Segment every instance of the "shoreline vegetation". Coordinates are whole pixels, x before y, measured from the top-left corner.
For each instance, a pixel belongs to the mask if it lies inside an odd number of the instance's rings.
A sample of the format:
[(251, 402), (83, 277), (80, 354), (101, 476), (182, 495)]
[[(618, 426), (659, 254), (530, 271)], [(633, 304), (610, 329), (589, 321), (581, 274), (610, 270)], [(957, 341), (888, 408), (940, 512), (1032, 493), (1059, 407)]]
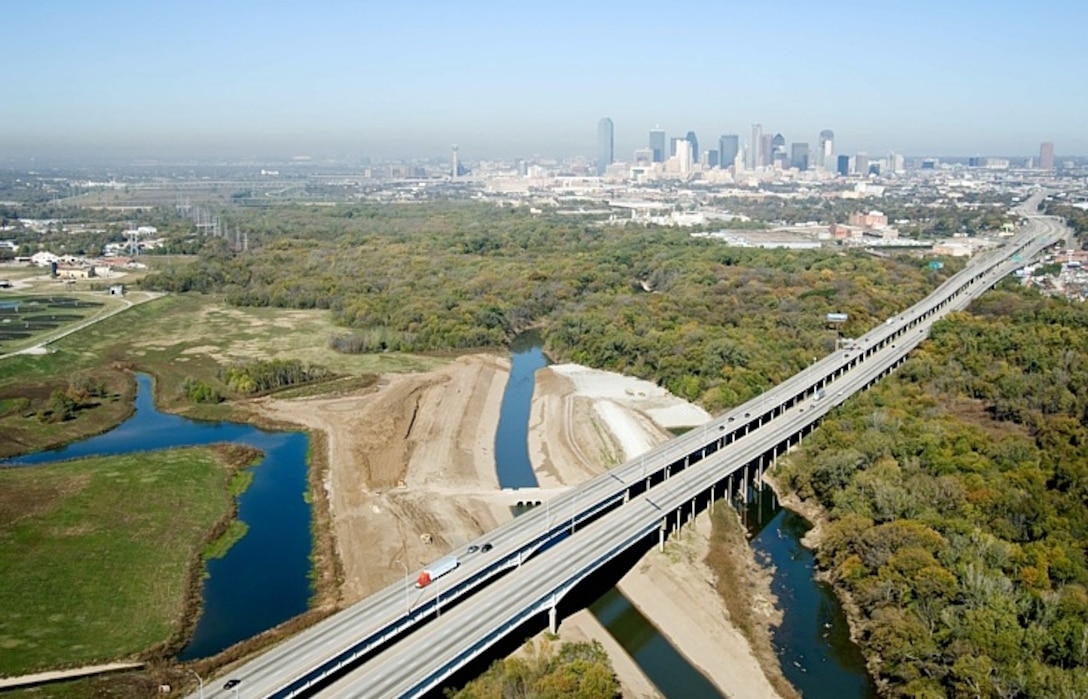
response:
[(251, 465), (260, 452), (231, 445), (212, 445), (107, 457), (93, 457), (26, 467), (0, 469), (0, 534), (9, 543), (0, 548), (3, 603), (3, 650), (0, 673), (10, 675), (122, 658), (154, 659), (172, 655), (184, 644), (199, 612), (204, 548), (222, 537), (236, 517), (236, 504), (227, 487), (235, 472)]

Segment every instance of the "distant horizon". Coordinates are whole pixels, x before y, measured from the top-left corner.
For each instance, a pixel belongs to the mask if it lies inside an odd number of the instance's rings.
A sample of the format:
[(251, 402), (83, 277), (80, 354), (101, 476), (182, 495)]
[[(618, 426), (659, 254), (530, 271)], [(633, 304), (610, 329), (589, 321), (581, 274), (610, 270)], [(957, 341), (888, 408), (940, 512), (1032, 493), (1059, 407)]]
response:
[(269, 157), (261, 153), (358, 154), (378, 158), (433, 157), (457, 143), (467, 159), (594, 156), (597, 119), (613, 118), (617, 157), (628, 161), (657, 123), (671, 136), (696, 131), (702, 151), (726, 132), (749, 138), (752, 123), (762, 123), (763, 131), (814, 146), (821, 129), (832, 129), (840, 153), (1012, 153), (1037, 158), (1040, 142), (1053, 142), (1060, 153), (1088, 153), (1087, 91), (1072, 88), (1088, 69), (1088, 56), (1075, 41), (1055, 40), (1055, 28), (1088, 25), (1088, 2), (1056, 0), (1035, 13), (1007, 0), (922, 0), (902, 5), (784, 1), (755, 5), (677, 0), (666, 14), (658, 4), (643, 1), (586, 3), (563, 0), (540, 6), (473, 0), (452, 4), (428, 0), (401, 5), (323, 0), (305, 4), (202, 0), (149, 6), (132, 0), (52, 0), (5, 7), (5, 50), (15, 63), (0, 79), (0, 160), (33, 157)]

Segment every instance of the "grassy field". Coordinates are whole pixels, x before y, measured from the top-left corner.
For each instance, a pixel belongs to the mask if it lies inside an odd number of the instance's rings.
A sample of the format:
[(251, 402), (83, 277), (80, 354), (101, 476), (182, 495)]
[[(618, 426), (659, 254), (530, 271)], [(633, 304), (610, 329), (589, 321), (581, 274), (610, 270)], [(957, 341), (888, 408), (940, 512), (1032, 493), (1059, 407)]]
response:
[(85, 664), (132, 656), (177, 638), (193, 571), (211, 533), (220, 529), (233, 508), (230, 493), (231, 472), (253, 453), (236, 454), (215, 447), (181, 449), (75, 461), (33, 467), (0, 469), (0, 675), (15, 675), (42, 669)]
[[(0, 456), (53, 446), (104, 431), (129, 414), (125, 396), (132, 397), (130, 370), (146, 371), (156, 377), (156, 403), (164, 409), (185, 412), (194, 418), (221, 419), (231, 416), (230, 405), (195, 405), (185, 396), (182, 386), (187, 377), (216, 383), (219, 369), (232, 363), (264, 359), (298, 359), (309, 364), (323, 366), (340, 375), (361, 377), (362, 386), (372, 381), (372, 374), (432, 369), (449, 360), (397, 354), (343, 355), (328, 348), (329, 336), (337, 331), (327, 311), (227, 307), (218, 296), (190, 294), (168, 296), (143, 303), (52, 343), (50, 354), (13, 356), (0, 360), (0, 432), (13, 438), (0, 447)], [(113, 398), (79, 411), (75, 418), (61, 423), (41, 423), (36, 416), (55, 389), (66, 389), (72, 377), (89, 374), (109, 385)], [(329, 385), (329, 390), (339, 390), (353, 383), (341, 381)]]

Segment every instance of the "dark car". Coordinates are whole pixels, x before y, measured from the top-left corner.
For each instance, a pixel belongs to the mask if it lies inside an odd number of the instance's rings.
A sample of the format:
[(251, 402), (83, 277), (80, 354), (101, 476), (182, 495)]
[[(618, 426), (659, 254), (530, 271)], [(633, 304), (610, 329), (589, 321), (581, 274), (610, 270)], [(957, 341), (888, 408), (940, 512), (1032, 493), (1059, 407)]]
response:
[(236, 679), (229, 679), (223, 686), (223, 690), (227, 690), (231, 689), (239, 684), (240, 684), (241, 680), (234, 678)]
[(493, 546), (491, 543), (486, 543), (481, 546), (481, 552), (485, 553), (491, 550), (492, 550)]
[(473, 545), (468, 546), (467, 551), (469, 554), (477, 552), (480, 548), (478, 545), (473, 544)]

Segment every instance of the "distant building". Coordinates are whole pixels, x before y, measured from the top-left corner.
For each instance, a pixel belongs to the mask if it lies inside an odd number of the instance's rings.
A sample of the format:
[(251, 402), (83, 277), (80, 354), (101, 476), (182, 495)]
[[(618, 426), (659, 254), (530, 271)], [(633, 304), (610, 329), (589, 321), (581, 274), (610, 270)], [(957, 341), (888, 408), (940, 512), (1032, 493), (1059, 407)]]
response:
[(455, 179), (459, 176), (460, 172), (459, 153), (459, 149), (457, 145), (452, 145), (451, 166), (451, 179)]
[(804, 171), (809, 169), (809, 143), (793, 143), (791, 147), (791, 167)]
[(688, 131), (684, 139), (691, 144), (691, 151), (693, 160), (698, 158), (700, 153), (697, 137), (694, 131)]
[(1039, 169), (1044, 170), (1054, 170), (1054, 146), (1052, 142), (1043, 142), (1040, 147)]
[(719, 140), (719, 162), (722, 168), (727, 168), (732, 166), (738, 155), (740, 150), (739, 141), (739, 136), (735, 134), (723, 134)]
[(869, 158), (866, 152), (858, 152), (855, 157), (855, 163), (854, 168), (855, 172), (864, 176), (869, 175)]
[(985, 159), (981, 156), (973, 156), (968, 158), (967, 166), (973, 168), (982, 167), (985, 163)]
[(747, 167), (751, 170), (765, 165), (761, 156), (762, 152), (762, 145), (763, 141), (761, 124), (752, 124), (752, 137)]
[(121, 284), (118, 284), (109, 286), (109, 292), (108, 292), (110, 296), (124, 296), (125, 294), (124, 286)]
[(654, 153), (652, 149), (648, 148), (641, 148), (635, 150), (633, 154), (633, 161), (636, 166), (646, 166), (652, 164), (654, 161)]
[(614, 125), (610, 118), (606, 117), (599, 120), (597, 131), (597, 163), (596, 168), (598, 176), (602, 176), (606, 170), (614, 161)]
[(834, 133), (830, 130), (822, 130), (819, 135), (817, 158), (816, 163), (818, 167), (829, 169), (833, 165), (834, 141)]
[(711, 149), (706, 152), (705, 164), (708, 169), (718, 167), (719, 165), (719, 150)]
[(844, 176), (849, 176), (850, 172), (850, 158), (846, 155), (839, 155), (837, 161), (837, 166), (836, 170), (839, 175)]
[(770, 134), (765, 134), (761, 136), (759, 146), (759, 154), (758, 154), (761, 166), (766, 167), (772, 165), (773, 141), (773, 136)]
[(649, 147), (652, 152), (653, 162), (658, 163), (664, 163), (668, 156), (666, 149), (666, 136), (665, 131), (656, 127), (649, 132)]
[(867, 213), (856, 212), (851, 214), (848, 222), (850, 226), (855, 226), (867, 230), (882, 228), (888, 227), (887, 216), (881, 212), (876, 210), (872, 210)]

